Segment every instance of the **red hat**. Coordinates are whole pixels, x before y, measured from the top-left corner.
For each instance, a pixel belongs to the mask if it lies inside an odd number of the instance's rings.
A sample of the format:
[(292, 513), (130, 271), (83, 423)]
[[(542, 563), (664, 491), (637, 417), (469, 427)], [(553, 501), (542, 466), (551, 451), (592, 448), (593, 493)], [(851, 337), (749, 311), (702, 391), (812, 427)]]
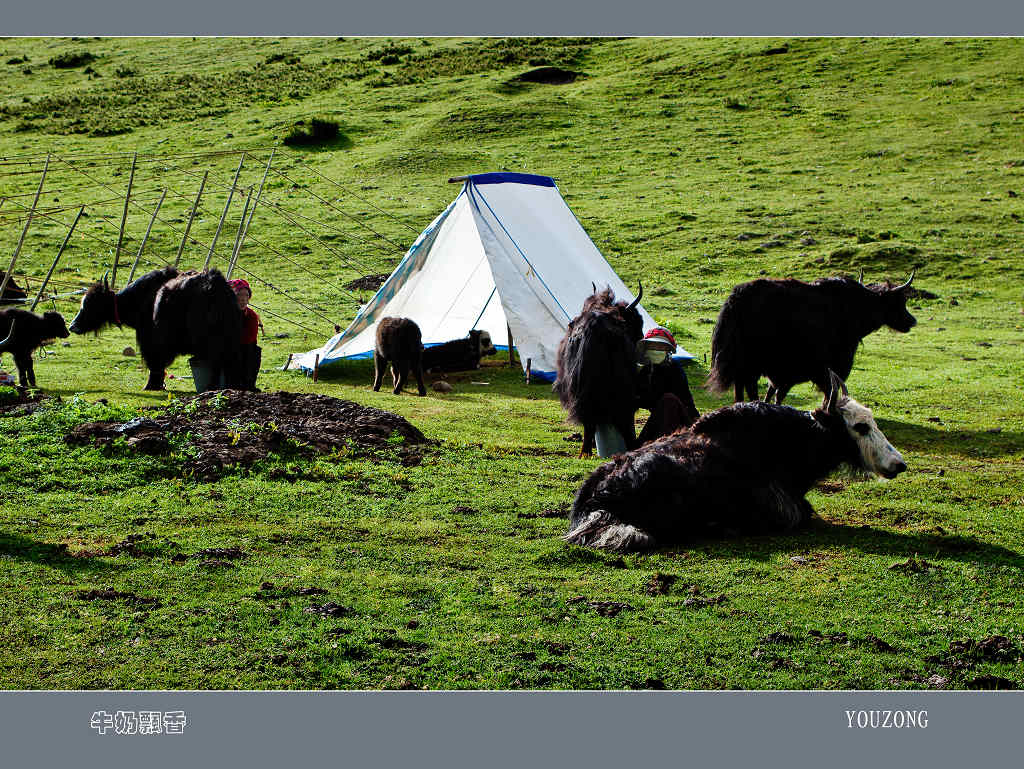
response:
[(251, 288), (249, 284), (246, 280), (242, 279), (234, 279), (229, 281), (228, 280), (228, 285), (237, 292), (238, 288), (243, 288), (247, 290), (251, 297), (252, 293)]
[(645, 334), (644, 338), (649, 339), (660, 338), (671, 344), (675, 349), (676, 345), (676, 342), (673, 336), (667, 329), (659, 327), (654, 327)]

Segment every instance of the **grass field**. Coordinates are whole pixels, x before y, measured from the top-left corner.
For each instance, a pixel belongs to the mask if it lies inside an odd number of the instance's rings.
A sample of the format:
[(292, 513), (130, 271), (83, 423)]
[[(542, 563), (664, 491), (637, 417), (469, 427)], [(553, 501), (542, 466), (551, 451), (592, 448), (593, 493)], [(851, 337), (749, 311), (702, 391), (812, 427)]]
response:
[[(1024, 204), (1024, 41), (1012, 39), (30, 39), (0, 39), (0, 270), (15, 250), (50, 153), (38, 214), (27, 231), (14, 277), (37, 288), (81, 205), (87, 206), (57, 271), (55, 288), (66, 293), (100, 277), (113, 261), (134, 152), (137, 158), (117, 283), (122, 286), (163, 189), (168, 193), (141, 258), (142, 270), (174, 259), (205, 171), (205, 192), (180, 263), (203, 266), (243, 150), (239, 187), (259, 186), (272, 150), (275, 157), (239, 263), (268, 329), (260, 387), (332, 395), (402, 414), (431, 440), (419, 465), (405, 467), (391, 455), (276, 456), (209, 482), (188, 473), (189, 445), (155, 458), (125, 448), (69, 446), (63, 435), (82, 421), (135, 416), (191, 390), (184, 359), (173, 364), (167, 393), (143, 393), (145, 374), (127, 329), (55, 343), (35, 368), (40, 388), (61, 400), (25, 417), (0, 417), (0, 685), (4, 688), (755, 688), (898, 689), (1024, 686), (1024, 531), (1024, 256), (1021, 251)], [(320, 381), (277, 369), (289, 355), (321, 345), (372, 293), (343, 287), (358, 276), (390, 272), (413, 239), (459, 191), (447, 177), (498, 169), (551, 175), (584, 227), (626, 283), (645, 282), (644, 306), (697, 357), (688, 374), (701, 412), (727, 403), (701, 390), (714, 319), (732, 285), (764, 275), (802, 278), (865, 272), (865, 281), (902, 280), (917, 266), (915, 285), (937, 296), (910, 302), (919, 325), (905, 336), (883, 329), (864, 340), (848, 383), (910, 465), (894, 482), (831, 477), (808, 496), (822, 520), (797, 536), (700, 542), (622, 558), (564, 545), (567, 505), (598, 460), (578, 460), (570, 426), (549, 389), (492, 360), (481, 372), (452, 378), (454, 393), (420, 398), (371, 392), (368, 362), (326, 368)], [(282, 140), (316, 116), (339, 124), (340, 134), (327, 144), (289, 148)], [(210, 264), (226, 267), (244, 203), (235, 194)], [(517, 76), (546, 65), (577, 73), (570, 83), (530, 83)], [(174, 556), (237, 547), (245, 556), (213, 564)], [(786, 403), (811, 409), (821, 397), (803, 384)], [(345, 608), (332, 617), (305, 610), (328, 602)], [(106, 587), (125, 595), (116, 600), (85, 600)], [(55, 302), (70, 321), (76, 299)]]

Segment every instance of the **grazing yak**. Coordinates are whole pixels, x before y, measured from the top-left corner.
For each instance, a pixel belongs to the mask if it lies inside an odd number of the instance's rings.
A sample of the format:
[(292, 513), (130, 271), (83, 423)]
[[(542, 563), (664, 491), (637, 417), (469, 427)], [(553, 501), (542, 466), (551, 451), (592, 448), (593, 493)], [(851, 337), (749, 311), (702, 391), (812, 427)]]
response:
[(597, 425), (607, 423), (615, 427), (625, 440), (628, 449), (636, 445), (634, 417), (637, 406), (636, 357), (635, 346), (643, 338), (643, 321), (637, 308), (643, 292), (641, 283), (637, 297), (630, 303), (616, 300), (610, 287), (593, 293), (585, 300), (580, 314), (570, 322), (557, 350), (557, 371), (553, 391), (557, 394), (570, 422), (583, 425), (583, 442), (579, 456), (591, 456), (595, 445)]
[(416, 378), (419, 396), (426, 396), (426, 388), (424, 383), (422, 361), (423, 351), (421, 331), (415, 322), (407, 318), (386, 317), (381, 319), (376, 330), (374, 356), (375, 374), (373, 388), (375, 392), (380, 389), (385, 370), (390, 362), (394, 386), (393, 393), (397, 395), (403, 390), (411, 368)]
[[(0, 301), (10, 302), (28, 299), (26, 290), (21, 288), (17, 285), (12, 277), (8, 282), (3, 291), (2, 297), (0, 297)], [(0, 271), (0, 284), (2, 284), (6, 274), (4, 271)]]
[(115, 293), (105, 279), (89, 288), (82, 300), (81, 307), (69, 329), (74, 333), (97, 332), (110, 323), (135, 329), (140, 353), (150, 372), (145, 390), (163, 390), (166, 369), (178, 355), (190, 354), (209, 362), (216, 369), (215, 382), (223, 375), (227, 386), (244, 390), (246, 376), (242, 370), (240, 338), (242, 319), (235, 295), (219, 270), (180, 273), (174, 268), (168, 267), (147, 273)]
[(660, 544), (677, 543), (706, 535), (749, 534), (789, 531), (807, 522), (814, 512), (804, 495), (815, 483), (843, 464), (890, 479), (907, 469), (902, 457), (877, 427), (870, 410), (849, 397), (844, 382), (829, 371), (831, 385), (822, 407), (810, 413), (779, 405), (760, 402), (733, 404), (705, 415), (692, 426), (615, 458), (597, 468), (581, 487), (575, 499), (565, 540), (571, 543), (622, 552), (650, 549)]
[(880, 285), (867, 286), (851, 278), (824, 278), (809, 284), (793, 279), (761, 279), (736, 286), (722, 307), (712, 335), (712, 368), (706, 385), (714, 392), (723, 392), (734, 385), (736, 401), (748, 400), (758, 400), (758, 379), (764, 374), (771, 383), (764, 399), (780, 404), (793, 386), (810, 380), (823, 392), (828, 392), (830, 368), (844, 379), (849, 376), (857, 348), (863, 338), (885, 325), (899, 332), (907, 332), (917, 323), (906, 307), (906, 299), (913, 277), (913, 272), (905, 284), (890, 288)]
[(56, 312), (47, 312), (40, 316), (25, 310), (9, 309), (0, 312), (0, 337), (4, 338), (0, 345), (0, 356), (4, 352), (9, 352), (13, 355), (19, 375), (19, 380), (22, 387), (36, 386), (32, 357), (33, 351), (48, 341), (58, 338), (67, 338), (69, 334), (63, 316)]
[(423, 348), (422, 365), (424, 371), (466, 371), (480, 368), (480, 359), (485, 356), (495, 355), (497, 351), (493, 345), (490, 334), (486, 331), (472, 329), (466, 337)]

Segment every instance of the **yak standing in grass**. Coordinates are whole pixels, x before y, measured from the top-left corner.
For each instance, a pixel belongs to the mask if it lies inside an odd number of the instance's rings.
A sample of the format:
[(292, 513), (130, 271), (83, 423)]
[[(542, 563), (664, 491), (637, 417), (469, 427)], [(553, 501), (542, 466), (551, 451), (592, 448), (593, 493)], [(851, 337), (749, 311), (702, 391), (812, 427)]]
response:
[(23, 388), (36, 386), (32, 357), (33, 351), (49, 340), (69, 337), (69, 332), (62, 315), (56, 312), (47, 312), (40, 316), (25, 310), (9, 309), (0, 312), (0, 337), (4, 337), (0, 344), (0, 356), (4, 352), (11, 352), (18, 370), (20, 383)]
[(867, 286), (851, 278), (824, 278), (809, 284), (793, 279), (761, 279), (735, 286), (722, 308), (712, 335), (712, 368), (707, 384), (713, 392), (723, 392), (734, 386), (736, 403), (744, 400), (744, 389), (748, 400), (758, 400), (758, 380), (763, 374), (771, 381), (765, 400), (780, 404), (794, 385), (811, 380), (823, 393), (830, 387), (829, 369), (845, 380), (849, 376), (857, 348), (864, 337), (884, 326), (906, 333), (917, 323), (905, 306), (913, 275), (905, 283), (895, 287)]
[(692, 426), (617, 457), (597, 468), (580, 489), (573, 504), (567, 542), (621, 552), (637, 551), (714, 534), (751, 534), (789, 531), (806, 523), (814, 512), (804, 496), (813, 485), (843, 464), (890, 479), (907, 469), (902, 457), (878, 428), (870, 410), (849, 397), (844, 381), (830, 371), (830, 389), (821, 408), (810, 413), (763, 402), (733, 404), (705, 415)]
[(394, 386), (393, 393), (397, 395), (403, 390), (411, 368), (416, 378), (419, 396), (426, 396), (426, 389), (423, 378), (422, 356), (423, 352), (421, 331), (415, 322), (407, 318), (386, 317), (381, 319), (376, 330), (374, 355), (375, 375), (373, 389), (376, 393), (380, 389), (385, 370), (390, 362)]
[(627, 448), (634, 448), (636, 441), (634, 418), (637, 406), (635, 346), (643, 338), (643, 321), (637, 308), (643, 292), (641, 283), (637, 297), (630, 303), (616, 300), (610, 287), (593, 293), (585, 300), (580, 314), (569, 323), (567, 331), (558, 347), (556, 380), (553, 387), (567, 413), (569, 421), (583, 426), (583, 442), (579, 456), (591, 456), (595, 445), (597, 425), (606, 423), (614, 426), (625, 440)]
[(97, 332), (108, 324), (125, 325), (135, 330), (140, 353), (150, 372), (145, 390), (163, 390), (166, 370), (178, 355), (190, 354), (209, 362), (215, 369), (215, 382), (223, 375), (226, 386), (242, 389), (246, 383), (241, 361), (241, 313), (234, 293), (218, 270), (179, 273), (174, 267), (148, 272), (116, 293), (110, 288), (106, 279), (90, 287), (70, 328), (75, 333)]

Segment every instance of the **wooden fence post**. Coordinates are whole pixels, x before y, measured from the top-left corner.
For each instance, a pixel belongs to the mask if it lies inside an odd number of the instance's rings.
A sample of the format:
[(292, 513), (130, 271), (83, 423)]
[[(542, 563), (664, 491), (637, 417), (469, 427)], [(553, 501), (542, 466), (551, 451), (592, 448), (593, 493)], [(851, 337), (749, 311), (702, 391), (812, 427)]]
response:
[(217, 241), (228, 213), (233, 196), (245, 157), (245, 152), (242, 152), (241, 158), (230, 188), (227, 201), (207, 256), (203, 269), (207, 270), (213, 255)]
[(137, 158), (137, 152), (133, 156), (130, 172), (130, 177), (122, 217), (117, 245), (115, 252), (115, 256), (110, 283), (112, 289), (116, 288), (116, 282), (119, 259), (130, 201)]
[(34, 311), (40, 300), (43, 292), (55, 269), (60, 259), (63, 252), (68, 244), (77, 224), (83, 213), (85, 206), (81, 206), (77, 215), (54, 260), (45, 277), (29, 310)]
[(187, 241), (189, 232), (196, 214), (200, 200), (202, 194), (206, 183), (209, 171), (205, 171), (200, 187), (195, 200), (185, 229), (184, 234), (175, 259), (174, 266), (176, 269), (178, 267), (182, 253)]
[(29, 214), (15, 250), (3, 279), (0, 283), (0, 297), (2, 297), (9, 281), (25, 239), (26, 235), (36, 209), (46, 176), (50, 159), (50, 155), (48, 154), (41, 179)]
[(165, 189), (154, 211), (147, 229), (132, 266), (127, 283), (131, 283), (133, 279), (142, 253), (158, 213), (168, 191)]

